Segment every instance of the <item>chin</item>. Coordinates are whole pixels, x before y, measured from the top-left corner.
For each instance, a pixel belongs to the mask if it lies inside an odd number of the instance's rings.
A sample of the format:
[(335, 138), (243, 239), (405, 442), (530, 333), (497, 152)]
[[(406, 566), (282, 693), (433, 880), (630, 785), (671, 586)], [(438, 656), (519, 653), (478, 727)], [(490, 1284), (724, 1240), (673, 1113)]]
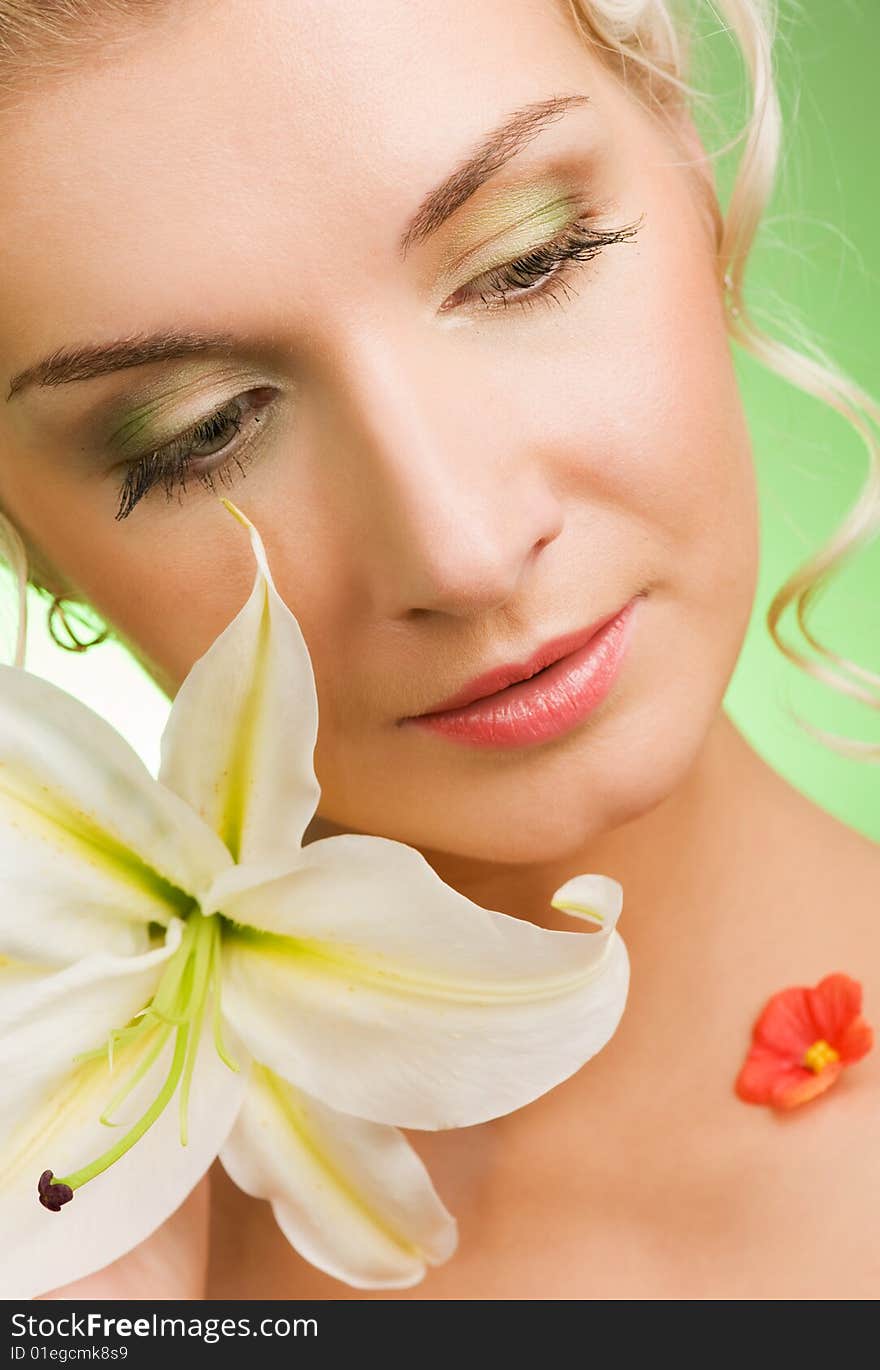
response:
[[(432, 745), (430, 766), (415, 752), (410, 765), (379, 768), (380, 755), (366, 772), (383, 778), (372, 790), (367, 823), (362, 792), (331, 790), (327, 800), (341, 799), (335, 819), (345, 828), (381, 835), (422, 850), (474, 862), (509, 865), (589, 862), (591, 845), (601, 863), (601, 838), (641, 819), (670, 798), (687, 780), (723, 714), (723, 700), (737, 657), (742, 635), (719, 629), (695, 616), (683, 619), (676, 612), (667, 630), (641, 634), (617, 688), (580, 727), (546, 744), (510, 752), (493, 760), (452, 743)], [(678, 644), (674, 656), (667, 650), (670, 639)]]
[(535, 749), (527, 766), (521, 752), (516, 770), (448, 788), (428, 806), (423, 802), (405, 809), (383, 805), (382, 819), (374, 810), (372, 831), (426, 851), (479, 862), (508, 865), (524, 865), (576, 861), (606, 834), (641, 818), (663, 802), (683, 783), (703, 748), (724, 691), (702, 701), (689, 701), (670, 691), (658, 702), (656, 696), (621, 708), (594, 730), (588, 728), (555, 745), (552, 756), (546, 749)]

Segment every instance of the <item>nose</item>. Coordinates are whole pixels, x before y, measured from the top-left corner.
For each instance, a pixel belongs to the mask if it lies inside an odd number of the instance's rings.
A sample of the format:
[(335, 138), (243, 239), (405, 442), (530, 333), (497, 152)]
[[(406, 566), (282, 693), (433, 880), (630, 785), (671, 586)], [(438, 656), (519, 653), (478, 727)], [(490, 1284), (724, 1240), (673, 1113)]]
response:
[(498, 609), (520, 591), (541, 550), (562, 531), (562, 511), (538, 443), (532, 443), (523, 419), (527, 405), (518, 412), (509, 377), (492, 376), (491, 363), (467, 364), (460, 337), (435, 338), (427, 348), (379, 336), (374, 331), (351, 346), (336, 375), (344, 377), (344, 401), (340, 411), (337, 392), (335, 435), (344, 445), (350, 544), (356, 550), (358, 583), (370, 596), (372, 611), (395, 618), (427, 611), (463, 617)]

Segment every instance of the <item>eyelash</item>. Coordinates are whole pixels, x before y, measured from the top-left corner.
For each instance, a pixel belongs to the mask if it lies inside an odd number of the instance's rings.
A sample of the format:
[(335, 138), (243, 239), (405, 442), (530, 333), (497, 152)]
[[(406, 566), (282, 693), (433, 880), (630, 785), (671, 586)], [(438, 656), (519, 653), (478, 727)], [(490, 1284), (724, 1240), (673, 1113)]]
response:
[[(509, 302), (528, 308), (537, 300), (550, 304), (557, 299), (552, 287), (556, 283), (569, 292), (569, 272), (598, 256), (606, 246), (635, 237), (643, 221), (605, 230), (594, 227), (588, 219), (582, 218), (569, 225), (557, 238), (511, 261), (482, 274), (448, 298), (470, 300), (476, 294), (490, 312), (509, 308)], [(213, 492), (215, 476), (224, 483), (232, 478), (228, 465), (234, 461), (244, 475), (242, 460), (249, 462), (254, 432), (237, 444), (220, 465), (203, 471), (193, 468), (193, 455), (199, 443), (215, 440), (228, 424), (240, 433), (242, 425), (242, 401), (265, 392), (263, 388), (238, 396), (161, 447), (129, 463), (121, 487), (116, 520), (126, 519), (140, 499), (161, 482), (169, 502), (177, 486), (186, 494), (186, 475), (191, 474)], [(489, 294), (475, 288), (480, 281), (485, 281)], [(260, 424), (259, 415), (254, 415), (254, 423)], [(487, 298), (502, 303), (487, 304)]]
[[(178, 486), (185, 495), (187, 474), (193, 474), (210, 489), (214, 490), (213, 480), (216, 475), (222, 482), (231, 477), (227, 463), (234, 460), (243, 474), (242, 458), (247, 462), (252, 454), (249, 450), (254, 433), (239, 443), (220, 466), (201, 471), (192, 469), (193, 455), (199, 443), (215, 440), (230, 424), (237, 434), (241, 430), (243, 404), (251, 395), (262, 394), (260, 389), (238, 396), (164, 445), (127, 464), (121, 488), (116, 520), (126, 519), (141, 498), (155, 486), (163, 483), (168, 502)], [(254, 423), (261, 423), (259, 415), (254, 415)]]

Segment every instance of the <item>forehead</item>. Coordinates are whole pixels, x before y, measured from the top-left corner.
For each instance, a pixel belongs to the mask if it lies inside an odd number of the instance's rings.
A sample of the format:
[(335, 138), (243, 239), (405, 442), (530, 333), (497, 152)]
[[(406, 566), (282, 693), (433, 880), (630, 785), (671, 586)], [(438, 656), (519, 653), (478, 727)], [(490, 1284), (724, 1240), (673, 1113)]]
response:
[(391, 248), (421, 196), (501, 118), (527, 102), (579, 90), (591, 95), (591, 112), (610, 98), (610, 82), (585, 50), (560, 0), (373, 0), (359, 7), (348, 0), (228, 0), (173, 4), (170, 17), (62, 81), (48, 83), (0, 123), (5, 181), (0, 221), (4, 250), (0, 271), (0, 311), (17, 318), (36, 348), (46, 312), (78, 333), (111, 331), (172, 313), (184, 294), (188, 304), (227, 273), (264, 295), (268, 308), (281, 280), (289, 298), (297, 270), (330, 279), (341, 253), (340, 272), (369, 266), (379, 243)]

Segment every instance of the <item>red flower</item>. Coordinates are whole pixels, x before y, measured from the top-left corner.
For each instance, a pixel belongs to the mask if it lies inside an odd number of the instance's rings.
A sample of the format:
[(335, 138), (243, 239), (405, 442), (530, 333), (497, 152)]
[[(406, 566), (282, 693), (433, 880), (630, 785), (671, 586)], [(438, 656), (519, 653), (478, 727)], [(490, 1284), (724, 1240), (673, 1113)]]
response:
[(858, 981), (837, 972), (826, 977), (814, 988), (794, 987), (776, 993), (768, 1001), (754, 1026), (752, 1045), (734, 1086), (737, 1094), (743, 1101), (790, 1109), (813, 1098), (828, 1089), (840, 1075), (843, 1067), (863, 1057), (873, 1046), (873, 1030), (861, 1015), (862, 987)]

